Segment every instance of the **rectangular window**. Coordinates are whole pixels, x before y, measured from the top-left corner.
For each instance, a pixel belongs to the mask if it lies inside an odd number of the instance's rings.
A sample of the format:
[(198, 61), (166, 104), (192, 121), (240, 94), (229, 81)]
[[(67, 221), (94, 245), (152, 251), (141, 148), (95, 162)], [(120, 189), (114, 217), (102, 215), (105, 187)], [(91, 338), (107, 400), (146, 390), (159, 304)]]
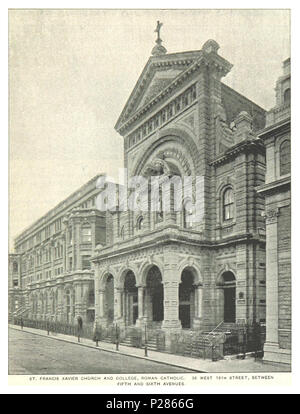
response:
[(88, 243), (92, 241), (91, 230), (91, 228), (83, 228), (82, 231), (82, 242), (84, 243)]
[(91, 265), (90, 258), (92, 256), (86, 255), (84, 256), (82, 256), (82, 268), (83, 270), (87, 269), (91, 269)]
[(55, 221), (55, 232), (57, 232), (61, 230), (61, 219), (59, 219)]

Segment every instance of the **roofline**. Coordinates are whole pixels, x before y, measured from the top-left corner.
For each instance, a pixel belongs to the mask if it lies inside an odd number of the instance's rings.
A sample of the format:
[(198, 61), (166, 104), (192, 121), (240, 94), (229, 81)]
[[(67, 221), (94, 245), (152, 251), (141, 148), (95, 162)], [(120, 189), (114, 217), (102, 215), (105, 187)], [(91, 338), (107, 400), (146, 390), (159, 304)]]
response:
[[(54, 207), (49, 210), (44, 214), (37, 220), (27, 227), (13, 239), (15, 244), (21, 240), (18, 240), (23, 237), (21, 236), (28, 237), (23, 234), (31, 230), (41, 222), (52, 212), (53, 212), (67, 202), (74, 198), (78, 192), (84, 190), (85, 187), (89, 186), (92, 182), (96, 181), (99, 177), (104, 176), (106, 176), (106, 173), (100, 173), (92, 178), (87, 182), (81, 186), (76, 190), (70, 194), (70, 195), (60, 202)], [(56, 212), (57, 213), (50, 218), (52, 219), (62, 211), (60, 210)], [(76, 198), (80, 200), (80, 197)], [(66, 208), (67, 206), (63, 207)]]
[(155, 56), (150, 56), (147, 61), (140, 75), (137, 80), (135, 85), (130, 95), (127, 100), (121, 113), (115, 125), (115, 129), (117, 130), (119, 128), (121, 120), (127, 108), (128, 104), (131, 99), (135, 94), (137, 89), (138, 89), (139, 82), (147, 71), (147, 69), (149, 69), (148, 65), (152, 62), (159, 61), (161, 58), (166, 56), (169, 57), (184, 56), (202, 52), (200, 48), (199, 50), (186, 51), (182, 52), (167, 53), (167, 54)]
[[(116, 125), (115, 124), (115, 129), (119, 132), (128, 124), (132, 123), (134, 121), (134, 117), (138, 117), (152, 105), (156, 101), (161, 98), (172, 88), (176, 87), (177, 83), (179, 82), (202, 65), (205, 61), (208, 62), (211, 60), (211, 54), (198, 53), (200, 54), (193, 63), (192, 63), (184, 70), (177, 75), (168, 86), (163, 89), (159, 94), (155, 96), (148, 102), (143, 106), (136, 112), (132, 114), (126, 122), (120, 125), (121, 116), (120, 116)], [(219, 66), (223, 65), (227, 71), (226, 73), (232, 69), (233, 65), (218, 54), (214, 54), (214, 55), (218, 61)], [(140, 77), (138, 81), (139, 83)]]
[(241, 97), (243, 99), (247, 101), (251, 104), (255, 105), (257, 108), (265, 113), (269, 112), (268, 111), (248, 98), (244, 95), (234, 89), (222, 82), (221, 82), (224, 87), (229, 90), (230, 90), (230, 92)]

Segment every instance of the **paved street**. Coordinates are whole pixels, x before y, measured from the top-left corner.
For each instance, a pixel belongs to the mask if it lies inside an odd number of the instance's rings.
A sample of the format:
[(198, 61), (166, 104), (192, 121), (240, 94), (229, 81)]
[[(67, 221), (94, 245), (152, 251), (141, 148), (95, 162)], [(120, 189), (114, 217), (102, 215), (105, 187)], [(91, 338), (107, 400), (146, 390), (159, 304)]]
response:
[(84, 347), (25, 332), (9, 329), (9, 374), (97, 374), (140, 373), (187, 373), (191, 371), (154, 362), (127, 356)]

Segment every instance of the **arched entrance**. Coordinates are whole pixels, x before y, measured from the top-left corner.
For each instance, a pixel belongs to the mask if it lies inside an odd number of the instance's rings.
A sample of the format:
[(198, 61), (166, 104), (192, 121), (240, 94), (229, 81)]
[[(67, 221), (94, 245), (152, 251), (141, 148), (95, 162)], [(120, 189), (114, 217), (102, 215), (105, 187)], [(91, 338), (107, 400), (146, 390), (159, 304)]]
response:
[(223, 289), (224, 298), (223, 299), (223, 318), (224, 322), (231, 323), (236, 323), (236, 280), (234, 274), (230, 271), (228, 271), (222, 274), (220, 285)]
[(145, 299), (145, 307), (146, 317), (149, 324), (156, 325), (160, 326), (164, 318), (164, 296), (161, 272), (157, 266), (152, 266), (149, 270), (147, 274), (146, 280)]
[(126, 274), (124, 280), (124, 305), (125, 313), (124, 311), (125, 320), (125, 324), (128, 326), (135, 325), (136, 321), (138, 317), (138, 290), (136, 286), (136, 279), (134, 274), (130, 269)]
[(182, 328), (187, 329), (191, 328), (193, 324), (193, 320), (195, 316), (196, 311), (195, 307), (195, 284), (194, 275), (190, 269), (184, 269), (181, 275), (181, 282), (179, 285), (179, 319), (181, 322)]
[(105, 287), (104, 300), (104, 315), (106, 319), (108, 324), (109, 324), (113, 323), (114, 317), (114, 279), (112, 275), (108, 274), (106, 277)]

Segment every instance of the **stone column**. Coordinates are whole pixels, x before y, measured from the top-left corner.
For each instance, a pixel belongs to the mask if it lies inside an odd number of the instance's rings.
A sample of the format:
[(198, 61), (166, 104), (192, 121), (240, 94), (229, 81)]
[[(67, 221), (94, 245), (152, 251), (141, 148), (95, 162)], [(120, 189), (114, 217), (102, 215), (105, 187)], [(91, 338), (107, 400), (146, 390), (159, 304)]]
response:
[(77, 220), (76, 221), (76, 240), (76, 265), (75, 269), (78, 270), (82, 268), (80, 251), (81, 237), (81, 230), (80, 219), (79, 219)]
[(124, 324), (123, 312), (122, 307), (122, 299), (123, 289), (121, 288), (114, 288), (114, 322), (118, 323), (119, 324)]
[(196, 329), (200, 329), (200, 328), (202, 324), (202, 306), (203, 290), (203, 286), (201, 285), (196, 285), (195, 287), (194, 294), (195, 302), (194, 300), (195, 306), (195, 314), (193, 322), (193, 328)]
[(217, 286), (216, 289), (216, 311), (217, 309), (216, 315), (216, 319), (215, 324), (217, 325), (222, 322), (223, 322), (224, 318), (224, 290), (222, 286)]
[(103, 290), (99, 289), (98, 292), (99, 307), (98, 308), (98, 315), (99, 321), (104, 320), (105, 320), (105, 313), (104, 309), (105, 299), (105, 290)]
[(57, 291), (58, 292), (57, 299), (57, 313), (58, 319), (59, 321), (63, 321), (63, 288), (62, 286), (58, 286)]
[(145, 286), (141, 285), (142, 286), (138, 286), (138, 318), (136, 322), (136, 326), (142, 326), (144, 322), (144, 302)]
[(181, 329), (181, 323), (179, 319), (179, 282), (180, 278), (178, 274), (177, 264), (174, 260), (174, 253), (165, 256), (165, 263), (163, 271), (164, 273), (163, 277), (164, 293), (164, 319), (162, 325), (163, 329), (170, 329), (175, 330)]
[[(81, 295), (82, 291), (82, 284), (79, 282), (75, 283), (74, 282), (75, 298), (75, 319), (77, 316), (81, 316), (83, 319), (82, 310), (82, 299), (83, 299)], [(71, 302), (71, 309), (73, 304)]]
[(75, 223), (73, 219), (72, 226), (72, 268), (71, 266), (70, 271), (74, 271), (75, 269), (75, 264), (76, 252), (75, 247), (77, 245), (75, 244), (79, 242), (77, 238), (76, 231)]
[(278, 208), (266, 212), (266, 244), (268, 248), (266, 258), (266, 341), (264, 347), (264, 360), (268, 360), (270, 358), (269, 354), (271, 354), (279, 348), (278, 339), (278, 245), (277, 222), (277, 218), (279, 214)]
[(67, 268), (66, 267), (67, 251), (66, 235), (64, 234), (62, 237), (61, 242), (62, 240), (63, 250), (63, 256), (62, 260), (63, 264), (63, 273), (65, 273)]

